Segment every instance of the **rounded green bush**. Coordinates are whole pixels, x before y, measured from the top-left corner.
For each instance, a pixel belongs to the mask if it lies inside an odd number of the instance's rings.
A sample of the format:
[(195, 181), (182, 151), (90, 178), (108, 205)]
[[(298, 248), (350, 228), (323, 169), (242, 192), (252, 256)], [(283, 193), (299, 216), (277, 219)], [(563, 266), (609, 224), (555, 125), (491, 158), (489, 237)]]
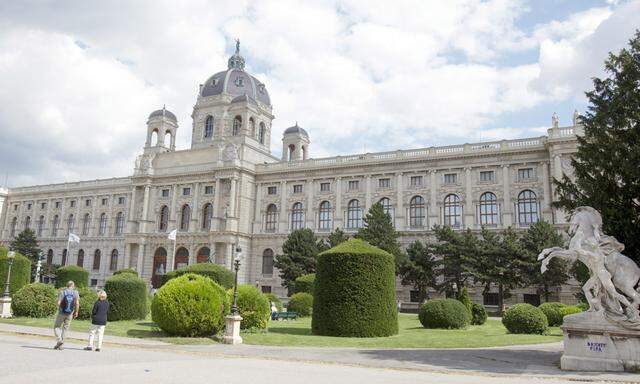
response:
[(208, 277), (218, 284), (227, 289), (233, 287), (234, 281), (234, 274), (224, 266), (210, 263), (197, 263), (199, 264), (194, 264), (169, 272), (162, 276), (161, 284), (164, 284), (170, 280), (188, 273), (192, 273)]
[(267, 299), (275, 304), (278, 311), (278, 312), (282, 312), (284, 307), (283, 304), (283, 303), (278, 296), (273, 293), (265, 293), (267, 294), (263, 294), (267, 297)]
[(509, 332), (515, 334), (541, 334), (545, 333), (548, 327), (547, 319), (541, 309), (526, 303), (523, 303), (514, 305), (507, 310), (502, 318), (502, 322)]
[(472, 315), (471, 324), (476, 325), (483, 325), (486, 321), (488, 316), (485, 308), (482, 304), (473, 303), (472, 306)]
[(144, 319), (147, 314), (147, 290), (145, 282), (141, 279), (131, 274), (124, 273), (108, 278), (105, 284), (105, 290), (108, 296), (109, 304), (110, 302), (108, 317), (109, 321)]
[(302, 275), (295, 279), (294, 284), (294, 288), (296, 293), (304, 292), (313, 295), (313, 291), (315, 278), (315, 272), (314, 273)]
[(203, 336), (211, 336), (220, 332), (224, 327), (224, 319), (229, 310), (229, 303), (225, 289), (207, 277), (194, 274), (186, 274), (170, 280), (157, 291), (153, 299), (151, 309), (152, 319), (162, 330), (171, 335), (192, 337)]
[(76, 265), (68, 265), (58, 268), (56, 274), (56, 288), (66, 287), (68, 281), (74, 281), (76, 288), (88, 287), (89, 272), (82, 268)]
[(139, 277), (138, 272), (131, 268), (127, 268), (125, 269), (118, 270), (113, 273), (114, 276), (117, 275), (121, 274), (126, 273), (132, 274)]
[(98, 294), (94, 289), (90, 288), (84, 288), (78, 288), (80, 304), (78, 319), (84, 320), (91, 319), (92, 311), (94, 303), (98, 300)]
[(50, 316), (56, 313), (57, 307), (56, 303), (57, 297), (55, 288), (51, 284), (33, 283), (24, 286), (17, 291), (12, 297), (12, 308), (15, 316), (20, 316), (38, 318), (42, 318)]
[[(261, 329), (266, 329), (270, 315), (270, 307), (268, 298), (255, 287), (251, 285), (238, 285), (238, 292), (237, 305), (240, 315), (243, 319), (241, 323), (241, 329), (250, 329), (254, 328)], [(229, 289), (228, 292), (229, 302), (232, 303), (233, 299), (233, 289)]]
[(562, 313), (563, 317), (572, 314), (574, 314), (583, 312), (583, 309), (578, 306), (566, 306), (562, 309)]
[[(10, 293), (13, 294), (26, 285), (30, 283), (31, 279), (31, 261), (26, 257), (16, 252), (12, 265), (10, 283)], [(8, 269), (7, 249), (0, 247), (0, 290), (4, 291)]]
[(298, 292), (291, 296), (287, 306), (287, 311), (291, 312), (295, 312), (301, 317), (311, 316), (313, 305), (313, 296), (306, 292)]
[(471, 321), (471, 316), (465, 305), (458, 300), (454, 299), (435, 299), (427, 302), (420, 308), (419, 315), (419, 319), (424, 328), (430, 328), (458, 329), (467, 327)]
[(353, 337), (373, 337), (390, 336), (398, 333), (398, 323), (396, 301), (395, 261), (392, 255), (359, 239), (351, 239), (318, 255), (317, 262), (312, 317), (312, 333), (318, 335)]
[(549, 326), (557, 326), (562, 325), (563, 319), (563, 311), (566, 306), (564, 304), (557, 302), (547, 302), (542, 304), (538, 308), (545, 314)]

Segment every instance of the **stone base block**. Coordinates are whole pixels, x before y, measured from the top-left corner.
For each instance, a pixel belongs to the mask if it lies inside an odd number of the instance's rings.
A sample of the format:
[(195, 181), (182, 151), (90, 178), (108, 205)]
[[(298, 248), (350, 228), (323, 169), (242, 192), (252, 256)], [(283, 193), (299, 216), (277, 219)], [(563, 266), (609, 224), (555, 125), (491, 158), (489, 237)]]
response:
[(224, 344), (230, 344), (234, 345), (238, 344), (242, 344), (243, 341), (241, 336), (239, 335), (240, 331), (240, 327), (242, 319), (242, 317), (238, 315), (230, 315), (225, 318), (226, 329), (225, 327), (225, 333), (222, 339)]
[(8, 318), (12, 317), (11, 306), (11, 298), (9, 297), (7, 298), (3, 297), (1, 298), (0, 299), (0, 305), (1, 307), (0, 318)]
[(640, 368), (640, 331), (626, 329), (606, 319), (602, 312), (584, 312), (583, 313), (565, 316), (562, 328), (564, 335), (564, 351), (561, 361), (561, 369), (579, 371), (624, 371), (637, 372)]

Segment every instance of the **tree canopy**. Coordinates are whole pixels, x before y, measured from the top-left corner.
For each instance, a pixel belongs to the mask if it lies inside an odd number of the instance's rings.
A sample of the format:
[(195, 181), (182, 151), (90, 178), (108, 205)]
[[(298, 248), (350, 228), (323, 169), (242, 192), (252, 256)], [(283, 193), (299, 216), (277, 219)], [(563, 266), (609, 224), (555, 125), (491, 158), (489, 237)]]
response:
[(295, 279), (303, 275), (315, 272), (316, 266), (316, 255), (327, 249), (323, 241), (317, 239), (313, 232), (309, 229), (297, 229), (290, 233), (283, 245), (283, 251), (281, 255), (276, 255), (274, 265), (278, 270), (284, 285), (291, 293), (293, 288)]

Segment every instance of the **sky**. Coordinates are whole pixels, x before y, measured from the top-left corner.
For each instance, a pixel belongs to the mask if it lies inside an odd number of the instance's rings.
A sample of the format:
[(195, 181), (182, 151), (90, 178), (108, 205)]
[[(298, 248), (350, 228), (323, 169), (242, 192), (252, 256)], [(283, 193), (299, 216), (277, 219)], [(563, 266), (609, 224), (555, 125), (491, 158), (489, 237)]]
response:
[(4, 1), (0, 2), (0, 185), (17, 186), (127, 176), (132, 174), (136, 155), (143, 151), (148, 114), (164, 105), (178, 116), (177, 148), (188, 149), (191, 141), (191, 116), (199, 85), (214, 73), (224, 70), (239, 38), (247, 71), (265, 83), (273, 104), (272, 153), (280, 156), (282, 131), (298, 122), (311, 136), (310, 156), (315, 158), (339, 155), (546, 135), (554, 111), (558, 113), (561, 125), (570, 125), (573, 110), (584, 111), (588, 106), (584, 93), (591, 88), (591, 77), (604, 77), (603, 62), (609, 52), (622, 49), (640, 25), (640, 1), (550, 0), (396, 0), (294, 1), (290, 0), (142, 1)]

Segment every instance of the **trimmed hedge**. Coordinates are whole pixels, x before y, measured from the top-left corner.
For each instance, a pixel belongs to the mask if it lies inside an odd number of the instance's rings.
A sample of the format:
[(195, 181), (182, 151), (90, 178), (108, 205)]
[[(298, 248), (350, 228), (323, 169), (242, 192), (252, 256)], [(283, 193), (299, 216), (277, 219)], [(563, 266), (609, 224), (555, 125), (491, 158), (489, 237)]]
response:
[(227, 289), (233, 287), (235, 274), (223, 266), (210, 263), (197, 263), (199, 264), (194, 264), (169, 272), (162, 276), (161, 281), (161, 286), (170, 280), (188, 273), (192, 273), (208, 277), (218, 284)]
[(313, 301), (313, 296), (306, 292), (299, 292), (292, 295), (287, 306), (287, 311), (296, 312), (300, 317), (304, 317), (312, 315)]
[(121, 274), (126, 273), (132, 274), (136, 276), (139, 276), (137, 272), (133, 269), (129, 268), (124, 269), (118, 270), (113, 273), (114, 276), (117, 275)]
[(152, 319), (162, 330), (171, 335), (192, 337), (201, 336), (210, 336), (219, 333), (224, 327), (225, 315), (228, 314), (230, 306), (225, 289), (207, 277), (195, 274), (186, 274), (171, 280), (157, 291), (153, 299), (151, 307)]
[(56, 287), (61, 288), (66, 287), (68, 281), (74, 281), (76, 287), (79, 288), (87, 287), (89, 278), (89, 272), (81, 267), (74, 265), (67, 265), (57, 269), (56, 276)]
[(546, 302), (537, 307), (545, 314), (549, 326), (557, 326), (562, 325), (563, 321), (563, 311), (566, 305), (558, 302)]
[(456, 299), (435, 299), (427, 302), (422, 306), (419, 312), (419, 319), (424, 328), (429, 328), (459, 329), (467, 327), (471, 321), (471, 314), (463, 303)]
[(314, 289), (315, 273), (310, 273), (312, 274), (307, 274), (300, 276), (294, 280), (294, 289), (296, 293), (300, 293), (304, 292), (312, 295), (314, 294), (313, 289)]
[(488, 317), (487, 312), (483, 305), (475, 303), (473, 303), (472, 306), (472, 313), (471, 324), (474, 325), (482, 325), (486, 322), (487, 318)]
[(21, 316), (37, 318), (42, 318), (52, 316), (57, 310), (57, 297), (56, 290), (53, 285), (40, 283), (34, 283), (23, 286), (12, 296), (12, 309), (15, 316)]
[(511, 306), (505, 313), (502, 319), (502, 323), (510, 333), (519, 334), (544, 334), (548, 327), (547, 318), (541, 309), (526, 303), (521, 303)]
[(141, 279), (131, 274), (124, 273), (119, 275), (113, 276), (108, 279), (105, 284), (105, 289), (110, 304), (108, 316), (109, 321), (144, 319), (147, 314), (147, 290), (145, 282)]
[(456, 299), (462, 303), (467, 309), (470, 314), (472, 315), (472, 302), (467, 289), (466, 287), (462, 287), (464, 288), (458, 294)]
[[(238, 285), (238, 294), (237, 305), (240, 315), (243, 319), (241, 322), (241, 329), (250, 329), (252, 328), (265, 329), (270, 318), (270, 308), (269, 301), (265, 295), (260, 292), (257, 288), (251, 285)], [(233, 289), (229, 289), (227, 292), (229, 298), (229, 302), (233, 303)]]
[(580, 313), (584, 311), (583, 310), (581, 307), (577, 306), (566, 306), (562, 309), (562, 313), (563, 317), (572, 314)]
[(394, 256), (360, 239), (350, 239), (318, 255), (317, 260), (315, 287), (312, 316), (312, 333), (318, 335), (353, 337), (373, 337), (390, 336), (398, 333), (398, 323), (396, 301), (395, 261)]
[(84, 320), (91, 319), (92, 311), (94, 303), (98, 300), (98, 294), (94, 289), (90, 288), (83, 288), (78, 289), (80, 304), (78, 319)]
[[(16, 252), (11, 271), (10, 292), (12, 295), (24, 286), (30, 283), (31, 277), (31, 261), (26, 257)], [(8, 269), (8, 265), (7, 248), (0, 248), (0, 292), (4, 291)]]
[(273, 293), (267, 293), (263, 295), (268, 298), (267, 299), (275, 304), (278, 310), (278, 312), (282, 312), (284, 308), (283, 303), (278, 296)]

